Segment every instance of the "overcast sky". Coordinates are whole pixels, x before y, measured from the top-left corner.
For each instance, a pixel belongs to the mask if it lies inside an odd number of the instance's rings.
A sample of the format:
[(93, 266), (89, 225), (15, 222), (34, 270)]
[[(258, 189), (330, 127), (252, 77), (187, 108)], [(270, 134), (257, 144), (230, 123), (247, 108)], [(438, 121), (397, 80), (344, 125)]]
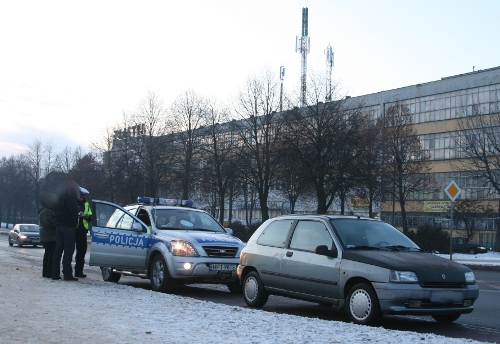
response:
[(0, 0), (0, 29), (2, 33), (0, 56), (0, 157), (22, 153), (36, 138), (45, 143), (51, 142), (57, 152), (67, 146), (88, 149), (90, 143), (102, 136), (106, 127), (114, 127), (125, 112), (132, 113), (149, 91), (155, 92), (162, 100), (166, 109), (180, 93), (190, 89), (205, 97), (214, 97), (223, 102), (229, 102), (248, 77), (269, 70), (279, 73), (280, 65), (286, 68), (284, 89), (292, 93), (300, 82), (300, 55), (295, 52), (295, 37), (301, 34), (301, 7), (308, 7), (311, 51), (308, 57), (308, 70), (324, 73), (326, 62), (324, 51), (330, 43), (335, 55), (332, 79), (341, 82), (344, 93), (355, 96), (437, 80), (442, 77), (500, 66), (500, 53), (498, 21), (500, 1), (494, 0), (315, 0), (259, 0), (111, 1)]

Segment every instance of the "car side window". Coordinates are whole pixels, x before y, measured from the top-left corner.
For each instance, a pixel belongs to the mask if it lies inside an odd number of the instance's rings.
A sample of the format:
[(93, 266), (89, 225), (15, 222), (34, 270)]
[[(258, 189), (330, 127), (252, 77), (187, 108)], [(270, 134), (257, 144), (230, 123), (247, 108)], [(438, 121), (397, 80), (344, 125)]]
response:
[(293, 220), (279, 220), (270, 223), (263, 231), (257, 240), (257, 244), (267, 246), (280, 247), (284, 247), (287, 239), (288, 233), (293, 222)]
[(317, 247), (321, 245), (325, 245), (330, 249), (333, 245), (333, 240), (325, 225), (321, 222), (315, 221), (299, 221), (294, 231), (290, 245), (290, 249), (294, 249), (314, 252)]

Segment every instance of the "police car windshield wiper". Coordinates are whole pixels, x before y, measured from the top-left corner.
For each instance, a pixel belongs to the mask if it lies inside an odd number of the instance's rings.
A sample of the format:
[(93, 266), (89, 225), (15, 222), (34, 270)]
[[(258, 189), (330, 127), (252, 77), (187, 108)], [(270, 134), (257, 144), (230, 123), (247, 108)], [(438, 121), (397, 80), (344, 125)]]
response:
[(386, 246), (382, 247), (391, 250), (397, 251), (406, 250), (413, 250), (421, 252), (425, 252), (426, 251), (419, 248), (417, 248), (409, 247), (401, 245), (392, 245), (388, 246)]
[(198, 231), (202, 231), (217, 232), (221, 232), (223, 231), (218, 231), (213, 229), (203, 228), (186, 228), (186, 229)]

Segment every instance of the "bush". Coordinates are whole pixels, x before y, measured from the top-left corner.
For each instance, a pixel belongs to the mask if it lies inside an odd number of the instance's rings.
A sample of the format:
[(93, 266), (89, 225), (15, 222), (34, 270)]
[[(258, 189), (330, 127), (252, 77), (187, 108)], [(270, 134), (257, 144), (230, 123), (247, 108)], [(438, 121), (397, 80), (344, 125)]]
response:
[(247, 242), (248, 240), (255, 231), (260, 225), (260, 223), (254, 224), (253, 223), (250, 227), (246, 227), (245, 225), (238, 221), (235, 221), (230, 224), (226, 227), (233, 229), (233, 235), (237, 237), (244, 242)]
[(422, 249), (431, 252), (436, 251), (442, 253), (449, 253), (450, 238), (449, 233), (440, 226), (436, 227), (429, 225), (425, 225), (418, 227), (416, 231), (408, 233), (408, 237), (418, 245)]

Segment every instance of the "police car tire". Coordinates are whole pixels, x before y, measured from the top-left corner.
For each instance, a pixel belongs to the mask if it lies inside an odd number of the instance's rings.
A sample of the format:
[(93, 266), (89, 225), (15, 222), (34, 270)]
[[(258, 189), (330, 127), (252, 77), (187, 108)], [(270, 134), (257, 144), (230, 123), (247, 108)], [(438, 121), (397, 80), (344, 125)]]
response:
[(113, 269), (108, 267), (100, 267), (103, 280), (107, 282), (117, 283), (120, 279), (121, 278), (121, 274), (113, 272)]
[(14, 245), (9, 236), (8, 240), (9, 242), (9, 246), (13, 246)]
[(161, 254), (157, 254), (153, 259), (150, 269), (150, 280), (153, 291), (163, 292), (167, 292), (166, 293), (170, 292), (175, 288), (170, 278), (166, 262), (164, 258)]
[(18, 241), (17, 243), (19, 248), (20, 248), (24, 245), (22, 243)]
[(241, 294), (242, 292), (242, 287), (239, 282), (240, 281), (238, 281), (231, 283), (227, 284), (228, 290), (232, 293), (237, 294)]

